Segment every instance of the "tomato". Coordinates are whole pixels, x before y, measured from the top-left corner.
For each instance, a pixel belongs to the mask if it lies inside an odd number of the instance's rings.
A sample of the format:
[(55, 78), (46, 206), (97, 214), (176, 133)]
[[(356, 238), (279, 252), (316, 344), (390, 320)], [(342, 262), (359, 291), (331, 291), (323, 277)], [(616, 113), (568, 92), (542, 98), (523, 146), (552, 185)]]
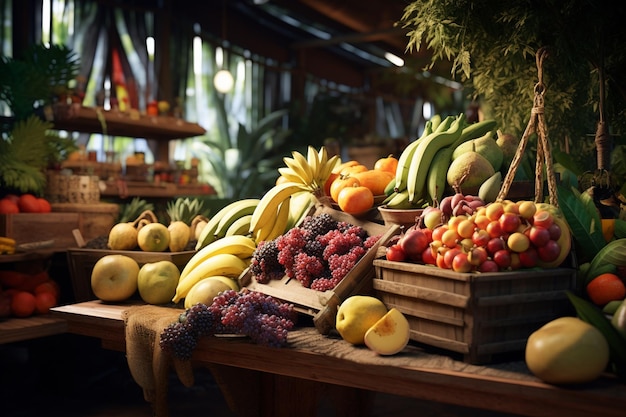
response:
[(337, 202), (341, 210), (350, 214), (357, 214), (366, 212), (374, 206), (374, 196), (371, 190), (364, 186), (356, 185), (349, 187), (344, 187), (339, 193)]
[(6, 197), (0, 200), (0, 214), (14, 214), (19, 213), (19, 208), (17, 204), (9, 198), (7, 197)]
[(37, 197), (31, 194), (26, 193), (20, 196), (18, 201), (18, 205), (20, 212), (27, 213), (36, 213), (40, 212), (40, 205)]
[(397, 243), (388, 247), (387, 247), (385, 255), (386, 255), (386, 260), (391, 261), (401, 262), (405, 260), (406, 259), (406, 255), (400, 244)]
[(42, 213), (48, 213), (52, 211), (51, 205), (49, 201), (44, 198), (39, 198), (37, 199), (39, 206), (39, 211)]

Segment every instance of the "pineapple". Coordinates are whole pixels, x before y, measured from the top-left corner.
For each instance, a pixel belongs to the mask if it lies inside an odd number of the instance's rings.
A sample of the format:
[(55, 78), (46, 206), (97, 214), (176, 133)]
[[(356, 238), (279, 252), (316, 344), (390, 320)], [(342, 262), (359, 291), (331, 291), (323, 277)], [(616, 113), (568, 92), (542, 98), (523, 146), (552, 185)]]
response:
[(192, 228), (192, 224), (196, 218), (205, 216), (204, 212), (204, 205), (203, 200), (186, 198), (182, 197), (168, 203), (167, 209), (167, 213), (170, 218), (170, 223), (168, 227), (170, 234), (170, 243), (169, 247), (171, 252), (178, 252), (184, 250), (190, 240), (195, 234)]

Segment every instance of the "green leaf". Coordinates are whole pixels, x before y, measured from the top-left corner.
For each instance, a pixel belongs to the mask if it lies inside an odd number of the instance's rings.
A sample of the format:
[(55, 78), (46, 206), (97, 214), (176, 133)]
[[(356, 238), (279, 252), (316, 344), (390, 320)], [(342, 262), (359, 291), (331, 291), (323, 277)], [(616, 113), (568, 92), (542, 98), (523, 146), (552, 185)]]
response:
[(616, 239), (606, 244), (597, 254), (592, 260), (590, 266), (587, 270), (584, 276), (584, 286), (594, 278), (599, 275), (599, 272), (604, 272), (606, 267), (613, 266), (626, 266), (626, 239)]
[(626, 238), (626, 221), (624, 220), (619, 219), (615, 219), (614, 232), (614, 237), (617, 239), (621, 239)]
[(599, 251), (604, 247), (606, 243), (602, 234), (601, 221), (595, 206), (591, 207), (588, 202), (585, 202), (581, 194), (576, 191), (572, 188), (567, 188), (562, 186), (558, 186), (558, 193), (559, 207), (570, 227), (578, 252), (578, 257), (580, 262), (585, 262), (594, 258)]

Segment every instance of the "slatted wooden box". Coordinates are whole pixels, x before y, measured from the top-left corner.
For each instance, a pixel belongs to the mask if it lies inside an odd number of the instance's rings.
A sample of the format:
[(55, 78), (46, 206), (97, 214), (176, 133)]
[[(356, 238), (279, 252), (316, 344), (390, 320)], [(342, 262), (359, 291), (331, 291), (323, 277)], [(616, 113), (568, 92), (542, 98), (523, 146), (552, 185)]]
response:
[(78, 228), (79, 221), (79, 217), (77, 213), (59, 213), (52, 212), (48, 213), (30, 213), (0, 214), (0, 236), (5, 236), (15, 239), (18, 245), (41, 242), (50, 243), (45, 245), (46, 248), (63, 251), (68, 248), (76, 245), (72, 230)]
[(538, 269), (491, 273), (460, 273), (436, 267), (405, 262), (394, 262), (379, 258), (373, 261), (377, 276), (373, 282), (375, 293), (389, 308), (396, 307), (409, 319), (411, 331), (410, 339), (427, 345), (462, 354), (464, 361), (473, 364), (483, 364), (520, 355), (524, 351), (528, 335), (552, 319), (573, 314), (573, 309), (566, 295), (566, 290), (575, 290), (576, 269), (572, 268)]
[(287, 276), (280, 280), (273, 280), (266, 284), (258, 283), (251, 272), (247, 270), (239, 279), (240, 285), (254, 291), (258, 291), (283, 301), (293, 304), (296, 310), (313, 318), (313, 322), (317, 330), (322, 334), (328, 334), (335, 328), (335, 324), (338, 305), (351, 295), (362, 294), (369, 295), (373, 294), (372, 283), (375, 273), (372, 263), (375, 258), (378, 247), (385, 244), (390, 238), (400, 232), (399, 226), (386, 226), (358, 218), (320, 203), (313, 214), (329, 213), (334, 219), (347, 222), (354, 225), (363, 227), (370, 236), (381, 235), (379, 240), (357, 263), (354, 267), (341, 281), (334, 289), (323, 292), (304, 287), (296, 279), (290, 280)]
[(76, 302), (82, 302), (96, 299), (91, 288), (91, 273), (96, 262), (105, 255), (118, 254), (129, 256), (137, 261), (140, 266), (147, 263), (151, 263), (166, 260), (173, 262), (181, 271), (196, 251), (170, 252), (147, 252), (138, 250), (134, 251), (119, 251), (96, 249), (76, 248), (74, 247), (67, 250), (67, 257), (75, 299)]

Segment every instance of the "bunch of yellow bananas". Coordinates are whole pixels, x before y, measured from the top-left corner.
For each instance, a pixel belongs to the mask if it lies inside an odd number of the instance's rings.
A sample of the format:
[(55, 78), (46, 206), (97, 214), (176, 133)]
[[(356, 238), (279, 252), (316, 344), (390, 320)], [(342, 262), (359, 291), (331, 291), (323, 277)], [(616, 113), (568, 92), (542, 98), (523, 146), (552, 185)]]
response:
[(0, 254), (14, 254), (15, 252), (16, 246), (16, 242), (14, 239), (7, 237), (0, 237)]

